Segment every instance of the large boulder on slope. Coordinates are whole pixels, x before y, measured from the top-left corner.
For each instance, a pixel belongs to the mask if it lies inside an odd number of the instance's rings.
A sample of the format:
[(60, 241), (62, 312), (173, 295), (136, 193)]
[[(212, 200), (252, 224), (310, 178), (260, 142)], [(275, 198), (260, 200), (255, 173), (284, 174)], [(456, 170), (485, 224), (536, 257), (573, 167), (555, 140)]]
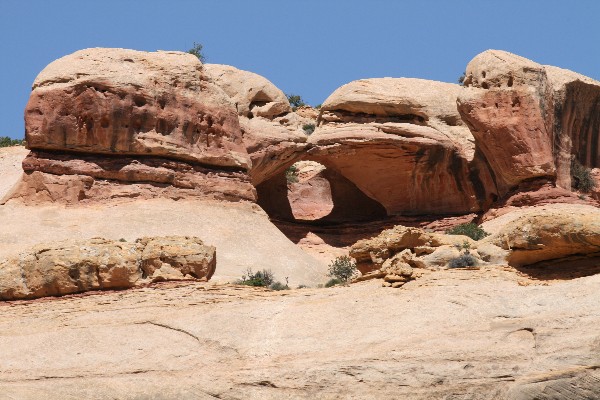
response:
[(99, 238), (84, 240), (74, 240), (36, 245), (30, 250), (0, 263), (0, 300), (32, 299), (47, 296), (57, 296), (95, 290), (124, 289), (159, 281), (171, 280), (194, 279), (208, 280), (213, 275), (216, 265), (216, 252), (214, 247), (205, 245), (199, 238), (183, 236), (170, 236), (166, 237), (145, 237), (133, 242), (118, 241)]
[[(504, 215), (494, 220), (485, 223), (483, 228), (493, 231), (493, 235), (485, 239), (485, 242), (491, 243), (509, 252), (507, 259), (510, 266), (520, 267), (538, 263), (544, 261), (564, 259), (571, 256), (584, 257), (600, 257), (600, 208), (584, 205), (551, 205), (518, 210)], [(561, 268), (566, 270), (570, 267), (566, 261)]]

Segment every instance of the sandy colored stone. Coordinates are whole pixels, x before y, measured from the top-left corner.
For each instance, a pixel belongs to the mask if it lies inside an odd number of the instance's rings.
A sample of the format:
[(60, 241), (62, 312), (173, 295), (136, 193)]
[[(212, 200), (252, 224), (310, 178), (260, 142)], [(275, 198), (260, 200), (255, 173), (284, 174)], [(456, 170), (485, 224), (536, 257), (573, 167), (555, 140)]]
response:
[(474, 399), (507, 400), (538, 398), (548, 400), (547, 393), (556, 393), (556, 398), (577, 399), (576, 394), (598, 397), (598, 327), (600, 312), (597, 304), (600, 275), (542, 285), (519, 286), (520, 276), (491, 267), (477, 271), (438, 271), (421, 277), (416, 284), (405, 284), (400, 291), (382, 287), (380, 282), (366, 282), (345, 287), (269, 292), (258, 289), (185, 282), (160, 284), (124, 292), (0, 305), (0, 372), (0, 386), (5, 397), (25, 400), (42, 398), (197, 399), (212, 398), (315, 399), (359, 398), (364, 399), (442, 399), (455, 392)]
[[(514, 161), (515, 173), (513, 180), (527, 172), (532, 177), (540, 177), (545, 174), (551, 182), (566, 190), (571, 190), (571, 160), (575, 159), (587, 167), (596, 168), (600, 166), (600, 154), (588, 143), (597, 143), (600, 121), (594, 117), (600, 110), (600, 82), (572, 71), (552, 66), (546, 66), (505, 51), (487, 50), (474, 57), (467, 67), (466, 72), (465, 86), (480, 89), (466, 91), (459, 102), (459, 110), (468, 123), (474, 127), (474, 134), (495, 171), (506, 181), (511, 172), (500, 163)], [(495, 136), (507, 138), (505, 145), (493, 145)], [(474, 98), (481, 104), (474, 109)], [(479, 140), (477, 136), (485, 136), (487, 141)]]
[(246, 117), (260, 117), (271, 118), (291, 112), (291, 108), (288, 100), (285, 94), (267, 79), (255, 73), (238, 69), (231, 66), (219, 64), (203, 64), (204, 71), (214, 83), (225, 91), (235, 105), (239, 115)]
[[(408, 263), (417, 268), (423, 268), (430, 262), (434, 264), (439, 264), (433, 260), (440, 258), (436, 253), (440, 247), (451, 249), (461, 245), (466, 241), (473, 249), (476, 242), (468, 237), (460, 235), (448, 235), (436, 233), (429, 233), (419, 228), (398, 225), (393, 228), (385, 230), (375, 237), (370, 239), (364, 239), (357, 242), (350, 248), (350, 256), (357, 260), (357, 266), (363, 273), (386, 266), (385, 262), (391, 263), (396, 261)], [(414, 248), (424, 246), (436, 248), (433, 253), (421, 258), (412, 255)]]
[(560, 259), (575, 255), (600, 257), (600, 209), (586, 206), (572, 206), (567, 210), (550, 206), (546, 208), (531, 209), (520, 213), (512, 218), (508, 216), (504, 218), (506, 222), (491, 236), (484, 240), (509, 251), (507, 259), (510, 265), (519, 267), (544, 261)]
[(29, 151), (23, 146), (11, 146), (13, 147), (0, 148), (0, 171), (2, 174), (2, 179), (0, 179), (0, 201), (19, 181), (23, 173), (22, 164), (23, 159), (25, 158)]
[(494, 172), (501, 196), (523, 181), (544, 178), (551, 181), (556, 180), (556, 174), (550, 137), (546, 129), (542, 112), (539, 106), (539, 99), (524, 90), (512, 89), (493, 89), (487, 90), (469, 89), (462, 92), (458, 99), (458, 108), (463, 118), (469, 125), (478, 147), (484, 154)]
[(191, 54), (171, 51), (145, 52), (123, 49), (95, 48), (78, 51), (61, 58), (48, 65), (35, 79), (31, 96), (25, 111), (26, 139), (31, 149), (66, 150), (98, 154), (139, 154), (170, 157), (223, 167), (249, 168), (249, 158), (242, 144), (241, 134), (234, 106), (220, 88), (206, 80), (200, 61)]
[(475, 154), (472, 135), (456, 110), (456, 99), (462, 88), (458, 85), (418, 79), (400, 78), (380, 78), (354, 81), (335, 90), (323, 104), (317, 129), (308, 140), (314, 147), (308, 151), (310, 157), (345, 176), (368, 196), (381, 204), (389, 214), (422, 214), (467, 213), (478, 210), (489, 199), (485, 190), (491, 181), (486, 168)]
[(215, 247), (205, 245), (199, 238), (180, 236), (147, 237), (131, 242), (94, 238), (86, 240), (70, 240), (40, 244), (14, 258), (10, 258), (0, 263), (0, 300), (32, 299), (49, 296), (58, 296), (96, 290), (125, 289), (157, 281), (189, 279), (209, 280), (215, 270), (216, 262)]
[(17, 202), (11, 202), (0, 206), (0, 259), (14, 257), (38, 244), (60, 240), (100, 237), (113, 240), (126, 239), (129, 243), (145, 236), (166, 236), (175, 235), (199, 237), (204, 242), (215, 246), (218, 250), (218, 267), (211, 281), (230, 282), (240, 279), (243, 273), (249, 268), (254, 270), (271, 269), (277, 280), (285, 281), (288, 276), (290, 285), (304, 284), (314, 286), (327, 281), (327, 261), (320, 261), (305, 253), (281, 233), (269, 220), (266, 214), (254, 204), (185, 199), (175, 200), (157, 198), (146, 200), (109, 201), (102, 204), (79, 203), (71, 206), (45, 203), (30, 207)]

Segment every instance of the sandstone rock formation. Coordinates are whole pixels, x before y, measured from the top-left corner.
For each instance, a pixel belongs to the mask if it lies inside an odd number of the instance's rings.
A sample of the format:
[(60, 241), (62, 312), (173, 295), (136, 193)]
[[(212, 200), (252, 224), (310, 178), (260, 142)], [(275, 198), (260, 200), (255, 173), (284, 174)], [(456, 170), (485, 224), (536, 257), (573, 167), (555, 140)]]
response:
[(338, 172), (355, 184), (362, 192), (382, 205), (389, 215), (400, 214), (455, 214), (479, 211), (484, 203), (491, 198), (492, 193), (486, 193), (486, 188), (492, 187), (491, 179), (476, 156), (471, 134), (462, 121), (456, 109), (456, 98), (462, 89), (459, 85), (408, 78), (383, 78), (355, 81), (343, 86), (334, 92), (322, 105), (319, 126), (308, 142), (314, 146), (308, 153), (311, 158)]
[(191, 196), (235, 200), (255, 200), (255, 192), (248, 179), (247, 171), (251, 164), (244, 145), (236, 111), (223, 90), (208, 81), (198, 59), (192, 55), (180, 52), (140, 52), (131, 50), (95, 48), (79, 51), (50, 63), (37, 77), (25, 112), (26, 138), (31, 153), (23, 164), (26, 175), (13, 197), (71, 202), (94, 198), (164, 196), (174, 198)]
[(148, 236), (168, 236), (172, 235), (197, 237), (217, 248), (219, 255), (219, 265), (210, 282), (232, 282), (240, 278), (249, 267), (254, 270), (271, 269), (277, 279), (282, 281), (288, 276), (290, 285), (302, 284), (315, 286), (326, 281), (327, 261), (321, 262), (316, 260), (296, 246), (270, 222), (266, 214), (257, 205), (246, 202), (224, 202), (211, 200), (189, 199), (175, 200), (159, 198), (155, 199), (136, 199), (132, 201), (93, 205), (83, 203), (66, 207), (60, 204), (44, 204), (29, 206), (16, 201), (0, 206), (0, 260), (17, 257), (37, 245), (59, 240), (84, 239), (100, 237), (118, 241), (121, 237), (132, 243), (138, 238)]
[(240, 70), (231, 66), (215, 64), (206, 64), (204, 68), (211, 81), (223, 89), (237, 109), (240, 120), (244, 143), (252, 161), (252, 168), (250, 172), (252, 183), (256, 186), (268, 179), (283, 172), (285, 168), (299, 158), (306, 145), (307, 136), (302, 129), (303, 124), (309, 123), (313, 119), (300, 116), (293, 112), (286, 96), (282, 91), (265, 78), (252, 72)]
[(491, 222), (501, 226), (487, 241), (509, 251), (508, 262), (511, 266), (519, 267), (534, 264), (543, 261), (564, 259), (563, 268), (566, 272), (569, 268), (568, 256), (576, 256), (595, 260), (600, 266), (600, 209), (587, 206), (572, 206), (566, 209), (554, 207), (535, 208), (518, 212), (514, 216), (508, 215)]
[(166, 237), (145, 237), (134, 242), (118, 241), (96, 238), (81, 241), (73, 240), (39, 245), (15, 258), (6, 260), (0, 263), (0, 300), (31, 299), (48, 296), (57, 296), (94, 290), (123, 289), (158, 281), (192, 279), (209, 280), (213, 274), (216, 266), (215, 247), (205, 245), (198, 238), (181, 236), (170, 236)]
[(505, 253), (500, 248), (489, 244), (483, 247), (482, 254), (477, 253), (480, 242), (474, 241), (469, 237), (461, 235), (451, 235), (425, 232), (423, 229), (398, 225), (390, 229), (385, 230), (378, 236), (368, 239), (359, 240), (350, 249), (350, 256), (356, 259), (358, 269), (364, 274), (377, 270), (386, 271), (386, 263), (393, 262), (400, 257), (401, 261), (415, 268), (420, 268), (446, 266), (451, 259), (460, 256), (460, 249), (465, 247), (465, 243), (473, 256), (483, 262), (502, 263)]
[[(549, 183), (567, 191), (571, 190), (570, 168), (572, 158), (593, 169), (600, 166), (600, 149), (597, 145), (600, 125), (596, 118), (600, 96), (600, 83), (574, 72), (550, 66), (544, 66), (519, 56), (504, 51), (488, 50), (475, 57), (467, 66), (465, 84), (469, 89), (462, 92), (458, 99), (458, 108), (463, 118), (470, 128), (495, 177), (495, 181), (501, 197), (511, 190), (528, 191), (518, 185), (538, 181), (540, 186)], [(563, 192), (563, 201), (573, 202), (575, 195), (568, 201)]]

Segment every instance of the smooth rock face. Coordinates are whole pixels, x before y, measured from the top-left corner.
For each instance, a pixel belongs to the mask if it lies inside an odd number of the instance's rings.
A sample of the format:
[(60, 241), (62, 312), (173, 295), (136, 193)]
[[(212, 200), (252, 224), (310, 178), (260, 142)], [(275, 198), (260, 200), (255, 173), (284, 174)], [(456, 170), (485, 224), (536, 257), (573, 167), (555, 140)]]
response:
[(493, 186), (491, 178), (475, 154), (472, 135), (462, 121), (456, 110), (456, 99), (462, 88), (457, 85), (417, 79), (397, 78), (383, 78), (355, 81), (343, 86), (334, 92), (322, 105), (318, 128), (308, 141), (314, 146), (309, 152), (310, 157), (345, 176), (367, 195), (381, 204), (389, 214), (435, 214), (466, 213), (479, 210), (482, 203), (493, 195), (484, 191)]
[(597, 399), (600, 395), (599, 374), (600, 348), (598, 293), (600, 289), (600, 275), (566, 281), (538, 282), (497, 267), (487, 267), (477, 271), (446, 270), (430, 272), (396, 290), (381, 287), (379, 282), (363, 282), (347, 287), (270, 292), (258, 289), (187, 282), (167, 283), (127, 291), (97, 295), (0, 304), (0, 385), (3, 397), (22, 400), (55, 399), (163, 399), (167, 400), (230, 399), (409, 399), (422, 400), (460, 398), (483, 400), (568, 399)]
[(74, 240), (38, 245), (14, 258), (3, 261), (0, 265), (0, 300), (31, 299), (48, 296), (57, 296), (95, 290), (123, 289), (158, 281), (189, 279), (193, 278), (207, 280), (213, 275), (216, 265), (215, 247), (207, 246), (198, 238), (182, 236), (169, 236), (167, 237), (145, 237), (133, 242), (117, 241), (97, 238), (81, 241)]
[(554, 181), (556, 176), (550, 136), (546, 130), (538, 100), (525, 90), (495, 89), (487, 90), (470, 89), (462, 92), (458, 100), (459, 109), (465, 121), (470, 127), (475, 140), (495, 174), (500, 193), (503, 194), (523, 181), (541, 178)]
[[(51, 193), (44, 200), (72, 202), (138, 195), (142, 197), (164, 196), (174, 198), (203, 196), (231, 200), (255, 200), (255, 193), (246, 174), (251, 162), (244, 145), (236, 111), (226, 94), (217, 86), (207, 80), (201, 62), (192, 55), (180, 52), (141, 52), (132, 50), (94, 48), (79, 51), (50, 63), (37, 77), (25, 112), (26, 138), (29, 148), (33, 150), (23, 166), (27, 176), (14, 196), (28, 201), (43, 181), (43, 192)], [(70, 196), (63, 181), (68, 174), (71, 186), (85, 187), (77, 197)], [(35, 172), (43, 173), (44, 177), (30, 177)], [(129, 190), (128, 185), (137, 185), (136, 190)], [(40, 200), (40, 196), (34, 195), (34, 200)]]

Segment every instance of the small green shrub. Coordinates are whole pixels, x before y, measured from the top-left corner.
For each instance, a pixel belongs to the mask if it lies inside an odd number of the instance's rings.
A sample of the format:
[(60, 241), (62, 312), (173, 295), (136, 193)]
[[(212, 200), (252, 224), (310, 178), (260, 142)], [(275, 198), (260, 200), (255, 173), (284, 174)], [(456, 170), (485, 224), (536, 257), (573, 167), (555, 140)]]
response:
[(279, 291), (284, 290), (288, 290), (290, 289), (288, 285), (282, 283), (278, 281), (273, 283), (268, 287), (272, 290)]
[(299, 284), (301, 285), (298, 285), (297, 289), (301, 289), (308, 288), (310, 287), (304, 284)]
[(0, 137), (0, 148), (5, 147), (9, 147), (23, 145), (25, 144), (25, 140), (21, 139), (12, 139), (9, 137), (3, 136), (5, 137)]
[(341, 279), (333, 278), (331, 279), (325, 283), (324, 287), (328, 288), (342, 283)]
[(318, 104), (313, 108), (320, 109), (321, 109), (322, 105), (323, 104)]
[(255, 273), (249, 268), (246, 272), (242, 277), (243, 278), (235, 283), (250, 286), (263, 287), (267, 287), (271, 286), (274, 282), (274, 277), (273, 273), (269, 270), (264, 269)]
[(482, 228), (477, 225), (473, 223), (464, 223), (466, 224), (461, 224), (454, 227), (447, 231), (447, 234), (456, 235), (464, 235), (469, 237), (472, 239), (477, 241), (482, 239), (489, 235), (489, 233), (485, 232)]
[(571, 185), (573, 190), (576, 190), (584, 193), (588, 193), (592, 191), (596, 187), (596, 183), (594, 179), (591, 174), (591, 169), (584, 166), (578, 161), (574, 158), (571, 164), (571, 175), (572, 181)]
[(338, 280), (343, 283), (344, 283), (351, 279), (357, 272), (356, 264), (352, 258), (348, 256), (340, 256), (335, 259), (329, 266), (328, 276)]
[(289, 102), (292, 107), (293, 112), (294, 111), (299, 107), (305, 106), (306, 104), (300, 95), (290, 94), (286, 94), (286, 96)]
[(206, 63), (206, 58), (204, 54), (202, 53), (203, 47), (203, 45), (198, 43), (194, 42), (193, 47), (189, 50), (187, 52), (196, 56), (202, 63)]
[(310, 135), (314, 132), (315, 128), (315, 124), (311, 123), (309, 124), (307, 124), (303, 125), (302, 129), (304, 130), (305, 134)]
[(463, 72), (461, 76), (458, 79), (458, 83), (462, 85), (463, 85), (466, 78), (466, 72)]
[(295, 183), (299, 181), (298, 174), (298, 169), (295, 165), (291, 165), (285, 172), (285, 176), (288, 183)]
[(472, 255), (468, 253), (464, 253), (466, 254), (461, 254), (461, 255), (450, 260), (448, 266), (450, 268), (457, 268), (472, 267), (477, 265), (477, 259)]

